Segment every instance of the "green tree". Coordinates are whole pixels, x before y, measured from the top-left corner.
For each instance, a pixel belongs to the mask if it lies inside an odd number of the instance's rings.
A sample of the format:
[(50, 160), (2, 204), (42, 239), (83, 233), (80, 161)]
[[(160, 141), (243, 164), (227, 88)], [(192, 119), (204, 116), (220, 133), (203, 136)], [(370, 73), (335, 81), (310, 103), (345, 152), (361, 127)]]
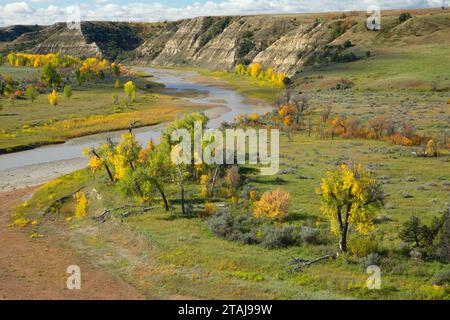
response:
[(173, 173), (173, 168), (170, 157), (170, 147), (167, 143), (163, 142), (157, 146), (154, 145), (153, 141), (150, 141), (147, 147), (141, 151), (138, 162), (139, 166), (136, 172), (137, 177), (142, 180), (142, 189), (144, 197), (151, 198), (151, 195), (154, 189), (158, 191), (162, 199), (166, 212), (170, 209), (164, 186), (166, 181)]
[(26, 89), (26, 90), (25, 94), (28, 99), (32, 101), (33, 104), (35, 100), (36, 100), (39, 95), (39, 94), (38, 90), (34, 87), (32, 86), (28, 86)]
[(75, 73), (76, 80), (78, 85), (81, 86), (85, 80), (85, 75), (80, 70), (76, 70)]
[(64, 95), (66, 98), (70, 98), (71, 97), (73, 93), (72, 92), (72, 86), (70, 84), (66, 84), (64, 87)]
[(404, 224), (399, 234), (400, 239), (407, 243), (413, 243), (415, 247), (421, 247), (422, 245), (421, 241), (422, 235), (423, 227), (419, 218), (415, 216), (413, 216), (406, 222)]
[(340, 236), (339, 247), (342, 252), (347, 252), (347, 237), (351, 224), (359, 234), (368, 234), (374, 227), (375, 212), (382, 204), (384, 199), (384, 195), (379, 185), (361, 165), (351, 166), (343, 165), (336, 170), (328, 172), (326, 178), (322, 179), (320, 190), (322, 201), (322, 213), (331, 221), (331, 231)]
[(121, 69), (120, 64), (113, 62), (115, 63), (111, 63), (111, 70), (114, 76), (117, 78), (119, 77), (121, 73)]
[(60, 86), (62, 82), (62, 78), (56, 68), (53, 64), (48, 64), (46, 65), (45, 65), (42, 71), (41, 80), (42, 82), (50, 87), (51, 87), (55, 88)]
[(185, 129), (190, 133), (191, 147), (192, 152), (191, 159), (188, 164), (184, 163), (175, 165), (175, 171), (177, 174), (178, 179), (175, 180), (180, 187), (180, 194), (182, 213), (186, 216), (185, 195), (185, 184), (188, 179), (195, 177), (194, 163), (195, 152), (194, 147), (194, 131), (196, 123), (198, 123), (204, 128), (209, 120), (207, 116), (201, 113), (193, 113), (195, 114), (184, 115), (181, 119), (177, 119), (167, 127), (163, 134), (163, 141), (169, 145), (173, 154), (177, 154), (177, 149), (179, 141), (172, 141), (172, 131), (179, 129)]

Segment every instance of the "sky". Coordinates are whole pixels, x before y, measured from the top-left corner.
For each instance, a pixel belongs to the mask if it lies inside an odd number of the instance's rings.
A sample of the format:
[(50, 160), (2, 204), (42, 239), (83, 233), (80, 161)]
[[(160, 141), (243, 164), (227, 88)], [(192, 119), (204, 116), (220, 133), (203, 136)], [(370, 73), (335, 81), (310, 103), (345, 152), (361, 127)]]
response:
[(210, 15), (239, 15), (281, 13), (298, 13), (336, 11), (367, 10), (370, 5), (377, 5), (382, 9), (439, 7), (446, 3), (450, 0), (156, 0), (24, 0), (0, 0), (0, 26), (4, 26), (16, 24), (35, 24), (48, 25), (57, 22), (62, 22), (76, 20), (143, 21), (151, 22), (187, 18)]

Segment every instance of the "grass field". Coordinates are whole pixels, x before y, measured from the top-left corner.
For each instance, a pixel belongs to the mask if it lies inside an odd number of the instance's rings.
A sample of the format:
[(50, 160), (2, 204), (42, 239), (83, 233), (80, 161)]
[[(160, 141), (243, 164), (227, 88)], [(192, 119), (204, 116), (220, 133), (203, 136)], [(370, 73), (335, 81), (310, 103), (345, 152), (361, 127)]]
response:
[[(331, 106), (333, 113), (357, 118), (364, 122), (380, 115), (384, 115), (389, 117), (398, 124), (405, 122), (414, 126), (419, 133), (432, 136), (440, 136), (450, 129), (450, 77), (447, 72), (450, 68), (450, 50), (448, 45), (438, 44), (413, 45), (407, 48), (397, 47), (388, 48), (385, 44), (378, 49), (374, 49), (372, 57), (349, 63), (339, 63), (324, 67), (310, 69), (306, 69), (292, 78), (294, 83), (290, 89), (293, 94), (304, 93), (308, 96), (310, 107), (317, 114)], [(245, 76), (241, 76), (227, 72), (200, 70), (201, 74), (208, 77), (220, 79), (229, 87), (239, 92), (245, 96), (261, 99), (274, 103), (282, 94), (282, 90), (272, 87), (269, 83)], [(350, 90), (335, 90), (336, 86), (343, 79), (351, 81), (353, 85)]]
[[(13, 105), (7, 97), (0, 97), (0, 105), (4, 106), (0, 113), (0, 152), (10, 152), (16, 150), (29, 148), (47, 144), (63, 142), (68, 139), (100, 132), (127, 128), (131, 120), (139, 120), (141, 126), (156, 124), (171, 120), (179, 114), (204, 110), (208, 107), (198, 103), (193, 103), (181, 98), (167, 94), (158, 85), (149, 81), (150, 78), (134, 77), (134, 81), (138, 83), (137, 100), (127, 107), (121, 102), (124, 98), (123, 88), (114, 88), (114, 80), (80, 86), (73, 85), (73, 96), (69, 98), (64, 97), (63, 93), (59, 92), (59, 103), (57, 107), (53, 107), (48, 103), (47, 94), (42, 94), (32, 103), (30, 99), (18, 98)], [(38, 71), (32, 68), (17, 68), (1, 66), (0, 71), (1, 75), (12, 75), (14, 79), (25, 79), (32, 82), (40, 77)], [(114, 103), (113, 94), (118, 95), (118, 103)], [(123, 77), (120, 82), (124, 83), (129, 78)], [(145, 84), (150, 84), (153, 88), (146, 89)]]
[(236, 75), (232, 73), (220, 71), (214, 71), (200, 70), (199, 73), (209, 78), (217, 78), (223, 80), (226, 84), (229, 87), (243, 95), (248, 97), (266, 100), (267, 101), (273, 103), (282, 90), (278, 88), (273, 87), (270, 83), (256, 79), (253, 79), (246, 76), (242, 76)]
[[(217, 238), (210, 231), (205, 220), (180, 217), (179, 212), (177, 186), (170, 187), (170, 198), (174, 208), (169, 214), (157, 208), (146, 214), (114, 219), (100, 225), (88, 219), (67, 221), (73, 214), (73, 201), (70, 194), (82, 189), (89, 197), (89, 217), (98, 215), (105, 209), (137, 201), (121, 196), (114, 187), (107, 184), (104, 175), (93, 176), (84, 170), (51, 182), (38, 191), (35, 196), (18, 210), (17, 215), (39, 220), (38, 226), (28, 227), (31, 233), (65, 233), (68, 243), (96, 264), (104, 266), (138, 288), (150, 298), (174, 296), (220, 299), (316, 299), (339, 298), (380, 299), (450, 299), (449, 287), (433, 286), (430, 281), (435, 273), (448, 267), (438, 262), (416, 262), (405, 256), (398, 235), (399, 226), (414, 214), (427, 222), (448, 206), (450, 161), (448, 156), (432, 159), (412, 157), (409, 148), (392, 146), (382, 142), (362, 140), (319, 140), (302, 135), (295, 135), (292, 142), (282, 136), (281, 155), (281, 171), (288, 169), (290, 173), (266, 178), (249, 173), (250, 184), (260, 192), (279, 186), (292, 194), (291, 214), (296, 217), (287, 224), (317, 227), (328, 242), (318, 245), (306, 244), (286, 249), (266, 249), (256, 245), (245, 245)], [(336, 251), (336, 239), (328, 234), (329, 226), (320, 213), (320, 199), (315, 191), (326, 171), (335, 167), (338, 163), (350, 161), (364, 164), (382, 184), (382, 188), (388, 195), (388, 204), (379, 213), (381, 220), (372, 236), (379, 244), (382, 275), (382, 290), (367, 290), (365, 282), (368, 276), (357, 257), (343, 257), (312, 266), (299, 273), (289, 273), (288, 264), (292, 257), (312, 258)], [(60, 198), (65, 199), (58, 213), (44, 216), (37, 214)], [(201, 204), (204, 200), (198, 197), (198, 185), (189, 185), (189, 201)], [(242, 204), (235, 207), (226, 206), (234, 213), (251, 214)], [(349, 152), (357, 147), (358, 153)], [(216, 199), (220, 203), (226, 200)]]

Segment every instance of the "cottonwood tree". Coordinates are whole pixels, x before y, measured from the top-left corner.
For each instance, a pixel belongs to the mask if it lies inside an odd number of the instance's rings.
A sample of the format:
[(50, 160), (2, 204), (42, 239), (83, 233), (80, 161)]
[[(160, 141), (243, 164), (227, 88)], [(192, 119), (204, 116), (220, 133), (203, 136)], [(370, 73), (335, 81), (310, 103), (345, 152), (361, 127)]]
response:
[[(193, 113), (195, 114), (184, 115), (181, 119), (177, 119), (168, 126), (163, 134), (163, 141), (169, 145), (171, 149), (171, 156), (179, 185), (180, 185), (180, 198), (182, 211), (183, 215), (187, 215), (185, 203), (185, 184), (188, 179), (193, 179), (198, 178), (198, 173), (195, 169), (195, 157), (198, 156), (196, 151), (194, 142), (195, 138), (194, 134), (196, 123), (199, 123), (203, 129), (209, 120), (207, 116), (201, 113)], [(188, 152), (188, 150), (180, 150), (180, 145), (178, 144), (182, 141), (183, 137), (178, 137), (174, 139), (172, 133), (173, 133), (180, 129), (185, 129), (189, 133), (191, 147), (190, 145), (191, 154), (186, 156), (188, 161), (184, 162), (186, 163), (174, 161), (176, 158), (180, 156), (180, 152)]]
[(290, 98), (290, 104), (294, 105), (295, 111), (295, 124), (300, 124), (305, 113), (309, 108), (309, 100), (307, 95), (305, 94), (299, 94), (301, 95), (297, 95)]
[(48, 64), (46, 65), (45, 65), (42, 71), (41, 80), (42, 82), (50, 87), (51, 87), (55, 88), (60, 86), (62, 82), (62, 78), (57, 69), (53, 64)]
[(157, 146), (151, 140), (148, 144), (148, 146), (140, 151), (138, 162), (138, 167), (136, 171), (137, 178), (141, 180), (142, 191), (144, 195), (148, 197), (152, 194), (153, 189), (157, 190), (162, 198), (165, 210), (169, 212), (169, 203), (165, 191), (164, 185), (168, 178), (172, 175), (173, 167), (170, 161), (170, 147), (167, 143), (163, 142)]
[(39, 95), (39, 94), (38, 90), (34, 87), (32, 86), (28, 86), (25, 93), (26, 97), (31, 100), (32, 104), (36, 100)]
[(328, 172), (326, 178), (322, 179), (320, 188), (320, 192), (322, 199), (322, 213), (327, 216), (331, 223), (331, 231), (340, 236), (339, 247), (340, 251), (346, 253), (347, 251), (347, 238), (350, 226), (353, 226), (358, 233), (363, 234), (367, 234), (374, 229), (375, 210), (383, 204), (384, 196), (378, 183), (373, 179), (369, 173), (365, 171), (362, 165), (349, 166), (343, 165), (336, 170)]
[(385, 131), (390, 132), (392, 127), (392, 124), (390, 119), (389, 119), (385, 116), (378, 116), (369, 122), (369, 127), (375, 134), (376, 139), (378, 139), (382, 138)]

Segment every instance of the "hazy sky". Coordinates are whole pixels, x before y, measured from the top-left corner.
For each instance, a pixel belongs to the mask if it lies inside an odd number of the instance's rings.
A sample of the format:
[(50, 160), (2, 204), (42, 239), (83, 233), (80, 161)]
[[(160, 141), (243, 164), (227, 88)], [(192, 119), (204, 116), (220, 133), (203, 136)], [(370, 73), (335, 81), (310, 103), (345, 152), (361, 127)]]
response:
[(188, 0), (127, 0), (4, 0), (0, 0), (0, 26), (15, 24), (49, 24), (71, 20), (78, 16), (83, 20), (159, 21), (164, 20), (173, 20), (198, 16), (211, 15), (243, 15), (261, 13), (289, 13), (335, 11), (360, 10), (366, 10), (370, 4), (378, 4), (381, 9), (406, 8), (438, 7), (450, 0), (331, 0)]

